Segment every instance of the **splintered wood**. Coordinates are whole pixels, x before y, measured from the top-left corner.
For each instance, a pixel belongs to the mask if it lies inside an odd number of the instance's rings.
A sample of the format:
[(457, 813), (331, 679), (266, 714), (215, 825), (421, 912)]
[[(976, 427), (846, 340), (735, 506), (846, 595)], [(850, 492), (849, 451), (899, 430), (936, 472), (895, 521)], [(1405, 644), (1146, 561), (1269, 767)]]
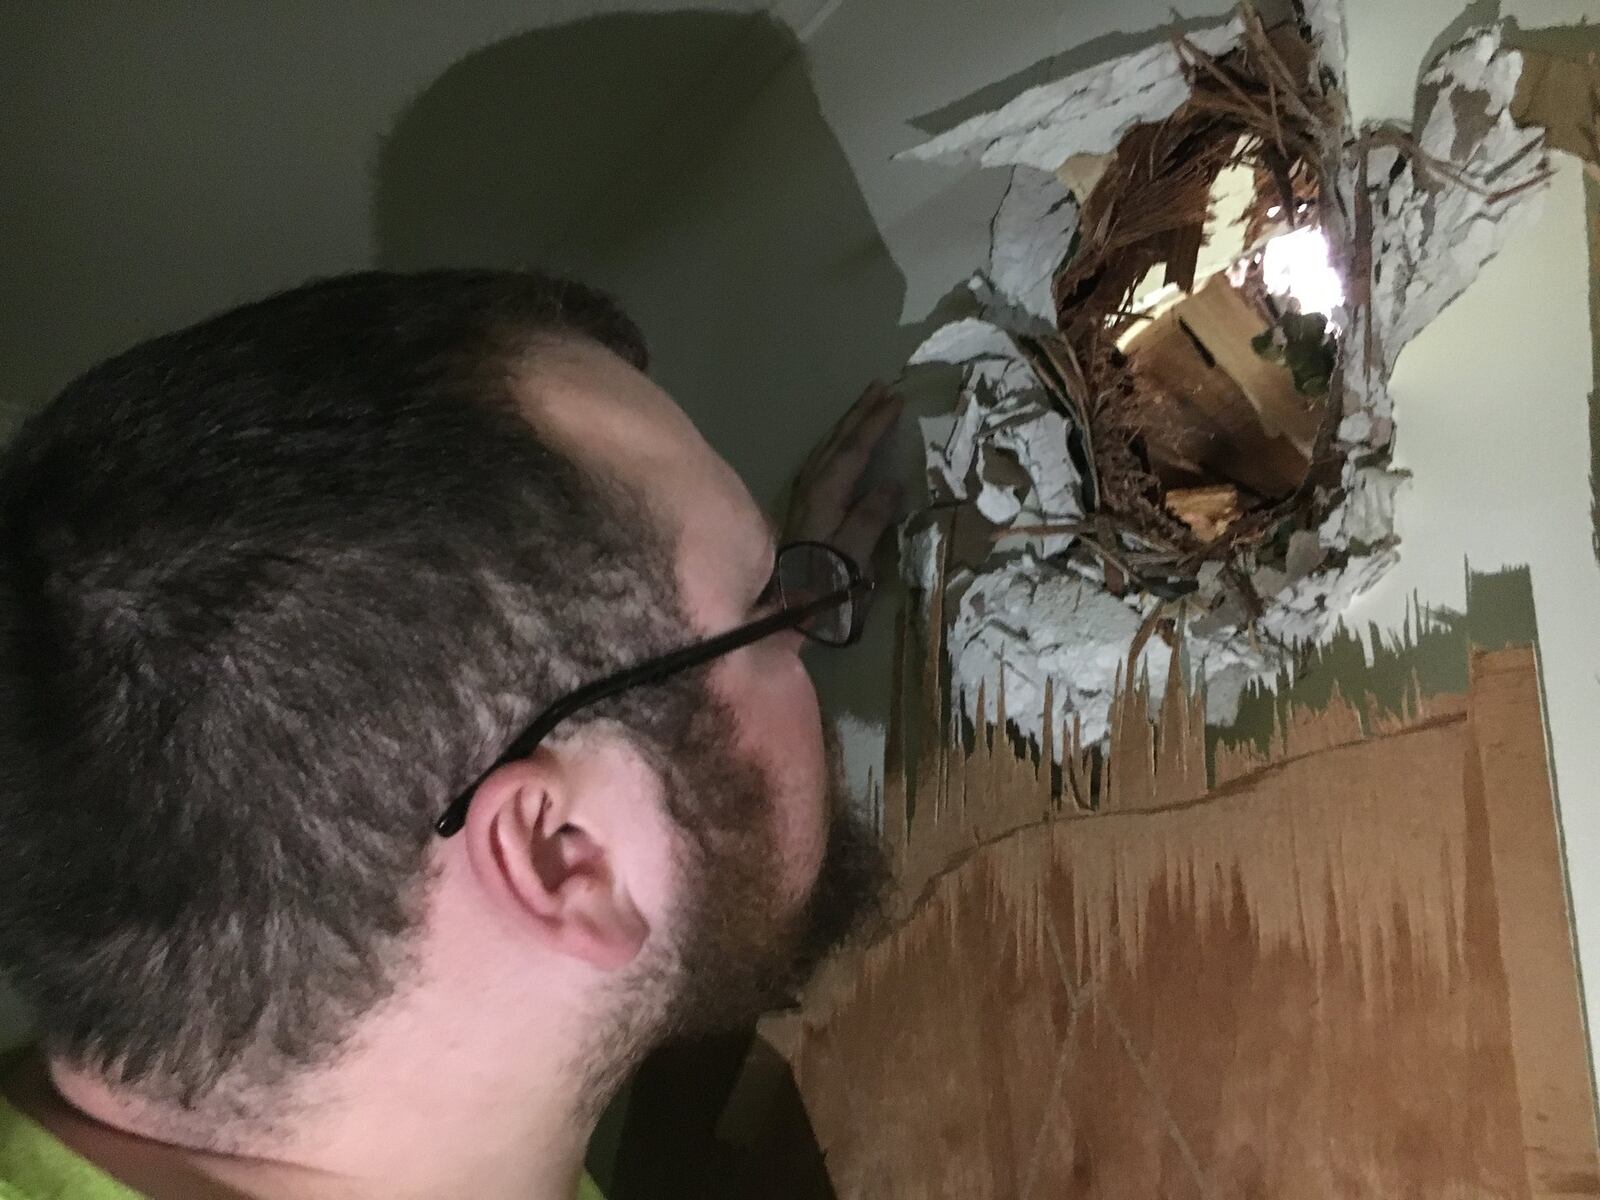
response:
[[(1100, 769), (1048, 708), (1043, 728), (1065, 739), (1060, 794), (1052, 786), (1053, 746), (1034, 757), (1004, 736), (1005, 696), (986, 701), (1000, 727), (965, 737), (947, 725), (936, 666), (922, 675), (923, 741), (913, 758), (891, 751), (882, 803), (903, 879), (901, 916), (887, 936), (830, 964), (797, 1012), (766, 1023), (763, 1037), (784, 1056), (839, 1200), (1037, 1198), (1568, 1197), (1600, 1195), (1594, 1115), (1532, 649), (1472, 654), (1469, 690), (1376, 723), (1336, 694), (1326, 709), (1287, 711), (1268, 749), (1219, 753), (1223, 783), (1207, 786), (1202, 711), (1175, 670), (1154, 724), (1146, 682), (1134, 679), (1117, 700), (1111, 745)], [(1074, 778), (1095, 775), (1094, 794), (1074, 793)]]
[(1600, 179), (1600, 56), (1595, 53), (1563, 55), (1527, 47), (1521, 49), (1524, 65), (1510, 112), (1519, 125), (1543, 128), (1548, 146), (1583, 159), (1591, 176)]

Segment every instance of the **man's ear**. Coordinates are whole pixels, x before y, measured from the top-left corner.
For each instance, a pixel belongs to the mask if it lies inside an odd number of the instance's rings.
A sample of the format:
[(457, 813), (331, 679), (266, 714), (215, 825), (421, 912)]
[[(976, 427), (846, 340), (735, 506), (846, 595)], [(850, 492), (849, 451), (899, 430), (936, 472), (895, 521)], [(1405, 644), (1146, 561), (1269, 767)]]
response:
[(560, 754), (543, 747), (530, 758), (505, 765), (484, 778), (475, 792), (462, 833), (479, 879), (527, 921), (530, 932), (553, 950), (608, 971), (634, 960), (650, 930), (619, 874), (603, 823), (592, 820), (580, 790), (586, 784), (564, 769)]

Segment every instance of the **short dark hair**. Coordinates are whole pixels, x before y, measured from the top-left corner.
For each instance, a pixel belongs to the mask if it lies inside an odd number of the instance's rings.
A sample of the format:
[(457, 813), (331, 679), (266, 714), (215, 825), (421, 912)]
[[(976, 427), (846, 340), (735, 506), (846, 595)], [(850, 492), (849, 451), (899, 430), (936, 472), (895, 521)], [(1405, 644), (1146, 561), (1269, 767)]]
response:
[[(359, 274), (314, 282), (145, 343), (87, 372), (23, 428), (0, 464), (0, 967), (38, 1011), (48, 1053), (189, 1106), (327, 1059), (355, 1019), (399, 985), (424, 893), (432, 819), (504, 746), (519, 722), (567, 688), (679, 640), (683, 631), (667, 538), (628, 496), (544, 443), (516, 409), (511, 382), (552, 338), (590, 338), (644, 368), (644, 340), (609, 299), (584, 286), (531, 273), (456, 270)], [(670, 687), (623, 697), (597, 712), (659, 747), (670, 740)]]

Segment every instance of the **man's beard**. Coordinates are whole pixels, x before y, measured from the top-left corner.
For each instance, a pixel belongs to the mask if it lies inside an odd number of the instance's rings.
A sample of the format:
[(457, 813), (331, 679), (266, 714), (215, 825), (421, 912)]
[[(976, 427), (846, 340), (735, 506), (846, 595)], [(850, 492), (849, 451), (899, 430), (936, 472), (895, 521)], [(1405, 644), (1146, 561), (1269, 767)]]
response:
[(784, 894), (783, 852), (777, 841), (776, 789), (756, 764), (741, 754), (727, 733), (703, 748), (687, 781), (696, 793), (686, 798), (690, 812), (718, 814), (719, 823), (688, 832), (681, 867), (683, 898), (673, 932), (674, 966), (658, 1033), (662, 1038), (706, 1034), (742, 1028), (764, 1013), (793, 1005), (800, 989), (828, 954), (870, 927), (881, 914), (889, 878), (888, 859), (880, 835), (851, 803), (836, 732), (825, 724), (827, 838), (815, 881), (799, 903)]
[(800, 901), (786, 894), (783, 850), (778, 843), (777, 788), (760, 766), (737, 747), (733, 714), (713, 698), (697, 715), (665, 775), (666, 807), (682, 837), (678, 864), (680, 899), (662, 938), (650, 945), (613, 994), (615, 1022), (599, 1059), (614, 1069), (663, 1041), (745, 1028), (764, 1013), (792, 1005), (800, 988), (830, 952), (866, 930), (881, 916), (890, 876), (888, 858), (879, 834), (851, 805), (836, 733), (825, 725), (827, 839), (816, 879)]
[(683, 839), (678, 865), (681, 899), (662, 937), (653, 939), (611, 992), (609, 1026), (577, 1056), (594, 1116), (646, 1053), (662, 1042), (748, 1028), (762, 1014), (793, 1005), (799, 990), (829, 952), (870, 930), (883, 914), (890, 878), (889, 859), (880, 835), (851, 805), (836, 732), (825, 724), (826, 808), (830, 819), (823, 857), (813, 886), (801, 902), (785, 896), (783, 857), (777, 838), (776, 789), (760, 767), (736, 747), (734, 714), (714, 698), (707, 698), (663, 772), (666, 808)]

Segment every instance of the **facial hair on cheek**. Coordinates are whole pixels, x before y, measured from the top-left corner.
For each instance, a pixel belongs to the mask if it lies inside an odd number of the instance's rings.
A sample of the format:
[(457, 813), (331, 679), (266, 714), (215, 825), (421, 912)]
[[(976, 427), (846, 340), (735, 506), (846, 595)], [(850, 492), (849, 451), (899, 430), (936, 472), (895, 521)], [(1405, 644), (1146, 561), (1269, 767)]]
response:
[(801, 935), (793, 951), (796, 973), (807, 978), (828, 954), (854, 937), (867, 933), (884, 915), (885, 900), (891, 880), (889, 856), (881, 834), (852, 799), (845, 776), (842, 749), (836, 724), (828, 720), (822, 727), (828, 786), (826, 799), (829, 822), (823, 858), (802, 914)]
[(737, 827), (685, 832), (681, 865), (684, 900), (674, 927), (678, 983), (666, 1013), (667, 1033), (702, 1033), (743, 1026), (764, 1012), (787, 1005), (825, 956), (879, 914), (888, 879), (888, 859), (877, 833), (850, 802), (836, 731), (825, 725), (827, 839), (819, 871), (800, 906), (782, 898), (781, 848), (776, 841), (776, 791), (766, 773), (725, 737), (701, 746), (683, 780), (697, 792), (674, 810), (744, 814)]

